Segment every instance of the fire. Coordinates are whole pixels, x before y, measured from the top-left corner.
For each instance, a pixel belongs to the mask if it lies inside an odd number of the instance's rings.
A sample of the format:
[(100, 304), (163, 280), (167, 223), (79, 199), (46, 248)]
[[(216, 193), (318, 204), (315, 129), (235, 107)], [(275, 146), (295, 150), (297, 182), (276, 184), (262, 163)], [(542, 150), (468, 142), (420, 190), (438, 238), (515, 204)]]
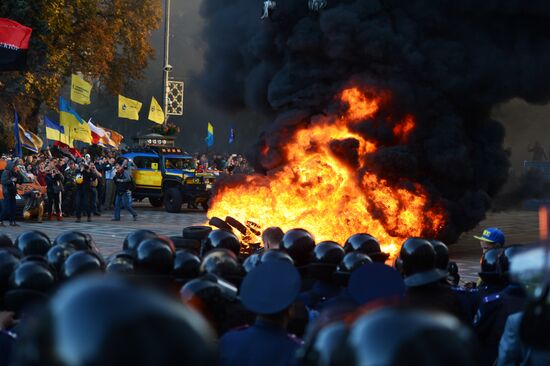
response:
[[(313, 233), (317, 241), (333, 240), (343, 244), (348, 237), (355, 233), (363, 232), (372, 234), (381, 242), (383, 249), (394, 257), (405, 238), (437, 233), (444, 225), (444, 216), (441, 209), (436, 207), (429, 201), (426, 191), (420, 184), (404, 187), (391, 185), (388, 181), (368, 171), (366, 157), (378, 151), (377, 142), (368, 140), (353, 130), (354, 123), (370, 119), (379, 111), (380, 105), (388, 96), (383, 94), (373, 95), (372, 91), (365, 92), (358, 88), (351, 88), (343, 91), (338, 97), (346, 109), (342, 116), (320, 116), (313, 118), (309, 126), (296, 131), (284, 148), (287, 163), (276, 171), (263, 175), (258, 174), (245, 177), (239, 186), (221, 185), (212, 199), (208, 216), (226, 217), (231, 216), (242, 222), (249, 220), (264, 228), (278, 226), (285, 230), (298, 227), (304, 228)], [(331, 148), (331, 142), (347, 140), (357, 149), (356, 166), (342, 161)], [(415, 125), (413, 116), (408, 116), (393, 127), (394, 135), (401, 141), (409, 136)], [(367, 173), (361, 176), (356, 171), (366, 169)]]

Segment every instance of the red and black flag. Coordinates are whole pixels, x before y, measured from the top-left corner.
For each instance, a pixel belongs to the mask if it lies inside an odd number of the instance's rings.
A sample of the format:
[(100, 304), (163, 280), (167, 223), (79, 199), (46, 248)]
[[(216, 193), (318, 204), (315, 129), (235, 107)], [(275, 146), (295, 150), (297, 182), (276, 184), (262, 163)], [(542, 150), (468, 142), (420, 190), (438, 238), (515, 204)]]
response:
[(32, 29), (9, 19), (0, 18), (0, 71), (20, 70), (26, 66), (26, 60), (29, 43), (32, 32)]

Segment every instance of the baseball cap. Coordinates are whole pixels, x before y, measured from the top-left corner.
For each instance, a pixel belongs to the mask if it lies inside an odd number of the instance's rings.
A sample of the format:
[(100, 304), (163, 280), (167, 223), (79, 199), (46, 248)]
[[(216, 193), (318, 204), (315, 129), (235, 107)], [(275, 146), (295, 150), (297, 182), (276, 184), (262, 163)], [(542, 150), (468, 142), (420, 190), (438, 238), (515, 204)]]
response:
[(505, 238), (504, 234), (500, 229), (496, 228), (488, 228), (483, 231), (483, 232), (481, 236), (474, 236), (476, 239), (500, 246), (503, 246), (505, 242)]

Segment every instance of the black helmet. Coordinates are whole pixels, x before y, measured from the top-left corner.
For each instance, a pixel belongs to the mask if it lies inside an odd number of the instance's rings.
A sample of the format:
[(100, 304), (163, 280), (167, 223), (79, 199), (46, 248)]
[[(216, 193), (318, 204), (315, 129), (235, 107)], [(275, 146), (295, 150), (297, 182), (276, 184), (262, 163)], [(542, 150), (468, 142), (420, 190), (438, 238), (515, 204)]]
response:
[(19, 262), (19, 258), (12, 252), (8, 250), (0, 249), (0, 299), (6, 290), (8, 286), (10, 276), (13, 270)]
[(408, 238), (403, 244), (398, 258), (396, 262), (396, 266), (401, 271), (405, 278), (404, 281), (406, 286), (411, 287), (421, 286), (439, 281), (447, 276), (446, 270), (444, 271), (436, 268), (436, 253), (434, 248), (430, 242), (421, 238)]
[(247, 257), (243, 263), (243, 267), (246, 273), (248, 273), (253, 269), (258, 266), (261, 262), (261, 255), (257, 253), (254, 253)]
[(128, 275), (132, 275), (134, 272), (134, 266), (133, 259), (130, 257), (118, 256), (120, 257), (115, 257), (111, 259), (107, 262), (106, 268), (105, 270), (107, 274)]
[(263, 253), (260, 259), (261, 263), (264, 263), (273, 261), (277, 261), (281, 260), (286, 261), (294, 265), (294, 261), (290, 255), (284, 251), (275, 249), (271, 249)]
[(237, 257), (234, 252), (224, 248), (218, 248), (210, 251), (202, 260), (200, 271), (203, 274), (212, 274), (217, 276), (236, 285), (240, 283), (244, 274), (242, 267), (239, 263)]
[(134, 286), (120, 279), (113, 278), (108, 281), (97, 278), (84, 278), (67, 284), (52, 300), (44, 315), (34, 319), (26, 336), (19, 340), (22, 349), (30, 349), (36, 352), (21, 352), (16, 354), (15, 363), (19, 365), (37, 364), (66, 366), (79, 364), (111, 366), (120, 365), (150, 366), (157, 365), (182, 365), (197, 366), (216, 364), (216, 354), (213, 334), (204, 320), (183, 306), (178, 306), (168, 299), (156, 293)]
[(188, 226), (190, 227), (185, 227), (182, 232), (182, 238), (186, 239), (190, 239), (197, 240), (200, 242), (208, 237), (211, 231), (212, 233), (212, 228), (209, 226)]
[(308, 265), (308, 271), (312, 277), (321, 280), (330, 280), (332, 274), (336, 269), (338, 265), (342, 260), (345, 255), (344, 249), (336, 242), (329, 241), (325, 241), (316, 245), (312, 255), (312, 259)]
[(448, 271), (449, 259), (449, 253), (447, 245), (446, 245), (442, 242), (438, 240), (429, 240), (429, 241), (432, 245), (436, 253), (436, 268), (446, 271)]
[(498, 282), (501, 278), (501, 272), (499, 266), (499, 259), (502, 249), (500, 248), (493, 248), (486, 251), (482, 256), (480, 262), (481, 271), (478, 273), (481, 279), (486, 282)]
[(501, 253), (499, 257), (499, 268), (501, 275), (507, 278), (510, 267), (512, 257), (523, 251), (525, 249), (519, 245), (514, 245), (503, 248)]
[(67, 231), (57, 236), (53, 244), (54, 246), (57, 245), (68, 247), (72, 247), (77, 250), (88, 250), (92, 251), (99, 252), (97, 247), (93, 239), (89, 234), (85, 234), (81, 232), (75, 231)]
[(303, 366), (316, 366), (323, 365), (340, 366), (353, 365), (353, 359), (347, 349), (347, 340), (349, 333), (349, 329), (345, 322), (341, 321), (337, 321), (321, 328), (315, 336), (303, 347), (301, 351), (299, 364)]
[(385, 308), (368, 313), (358, 319), (352, 327), (348, 340), (348, 348), (355, 361), (354, 365), (405, 365), (413, 363), (420, 365), (428, 364), (436, 366), (473, 365), (478, 364), (476, 352), (476, 342), (472, 333), (455, 318), (443, 313), (432, 313), (424, 311), (392, 308)]
[(94, 252), (90, 251), (76, 251), (70, 255), (65, 261), (62, 268), (62, 278), (66, 280), (75, 278), (75, 277), (93, 273), (102, 273), (104, 269), (104, 263), (102, 258)]
[(335, 280), (342, 285), (346, 286), (352, 272), (364, 265), (367, 264), (373, 263), (372, 259), (367, 255), (363, 253), (359, 252), (351, 252), (344, 255), (342, 260), (337, 267), (333, 275)]
[(282, 240), (281, 249), (285, 250), (293, 259), (297, 267), (298, 266), (302, 266), (306, 264), (311, 257), (311, 255), (315, 247), (315, 239), (307, 230), (297, 228), (299, 229), (292, 229), (285, 233)]
[(23, 256), (38, 255), (42, 256), (46, 255), (47, 251), (52, 247), (50, 240), (47, 235), (39, 231), (29, 231), (20, 234), (16, 239), (15, 245), (19, 250)]
[(31, 258), (27, 258), (16, 265), (9, 279), (8, 289), (5, 294), (4, 299), (5, 308), (10, 311), (20, 312), (24, 308), (46, 300), (51, 291), (53, 291), (56, 283), (56, 277), (54, 271), (45, 261), (35, 260)]
[(0, 233), (0, 249), (14, 248), (14, 245), (11, 239), (8, 235), (4, 233)]
[(58, 275), (61, 275), (63, 265), (65, 261), (70, 255), (76, 251), (73, 246), (67, 245), (69, 246), (61, 245), (55, 245), (46, 253), (46, 259), (49, 264), (55, 269)]
[(166, 241), (161, 238), (154, 238), (143, 240), (138, 246), (136, 250), (134, 265), (137, 273), (141, 274), (157, 276), (168, 276), (172, 273), (174, 262), (174, 255), (173, 248)]
[(188, 251), (182, 250), (178, 250), (175, 255), (173, 273), (176, 280), (180, 282), (185, 282), (195, 278), (199, 276), (200, 270), (200, 266), (201, 262), (199, 257)]
[(372, 236), (372, 235), (364, 233), (359, 233), (353, 235), (347, 239), (344, 245), (344, 249), (347, 254), (353, 251), (361, 252), (368, 255), (374, 262), (379, 262), (383, 263), (389, 258), (389, 254), (381, 251), (380, 245), (377, 239)]
[(230, 250), (238, 256), (240, 253), (240, 242), (238, 238), (232, 233), (224, 230), (215, 230), (209, 233), (207, 238), (204, 242), (202, 248), (202, 254), (203, 256), (213, 249), (224, 248)]
[(135, 251), (142, 240), (158, 237), (156, 233), (150, 230), (137, 230), (128, 234), (125, 239), (123, 245), (123, 249), (126, 250)]

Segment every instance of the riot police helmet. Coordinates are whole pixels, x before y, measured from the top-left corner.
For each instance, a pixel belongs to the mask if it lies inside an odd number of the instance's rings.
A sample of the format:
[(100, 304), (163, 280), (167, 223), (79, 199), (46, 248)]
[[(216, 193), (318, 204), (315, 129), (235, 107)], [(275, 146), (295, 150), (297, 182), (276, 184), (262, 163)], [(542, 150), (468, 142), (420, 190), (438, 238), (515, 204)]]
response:
[(361, 252), (367, 255), (375, 262), (379, 262), (383, 263), (389, 258), (389, 254), (381, 251), (381, 247), (380, 244), (376, 238), (369, 234), (363, 233), (358, 233), (349, 237), (346, 241), (344, 245), (344, 250), (348, 253), (354, 251)]
[(44, 256), (51, 247), (52, 245), (50, 240), (47, 235), (39, 231), (34, 230), (25, 232), (18, 235), (15, 241), (15, 245), (23, 256), (36, 255)]
[(434, 248), (429, 241), (421, 238), (408, 238), (403, 244), (398, 257), (396, 266), (400, 269), (405, 278), (404, 281), (406, 286), (411, 287), (421, 286), (437, 282), (446, 277), (447, 272), (436, 268), (436, 253)]
[(297, 267), (298, 266), (302, 266), (308, 263), (309, 260), (315, 247), (315, 240), (312, 234), (304, 229), (298, 228), (287, 231), (283, 237), (280, 248), (288, 253), (293, 259)]
[(210, 251), (214, 249), (220, 248), (224, 248), (230, 250), (238, 256), (240, 253), (240, 242), (238, 238), (232, 233), (224, 230), (218, 229), (220, 230), (214, 230), (208, 234), (208, 236), (205, 240), (202, 245), (202, 255), (206, 255)]

